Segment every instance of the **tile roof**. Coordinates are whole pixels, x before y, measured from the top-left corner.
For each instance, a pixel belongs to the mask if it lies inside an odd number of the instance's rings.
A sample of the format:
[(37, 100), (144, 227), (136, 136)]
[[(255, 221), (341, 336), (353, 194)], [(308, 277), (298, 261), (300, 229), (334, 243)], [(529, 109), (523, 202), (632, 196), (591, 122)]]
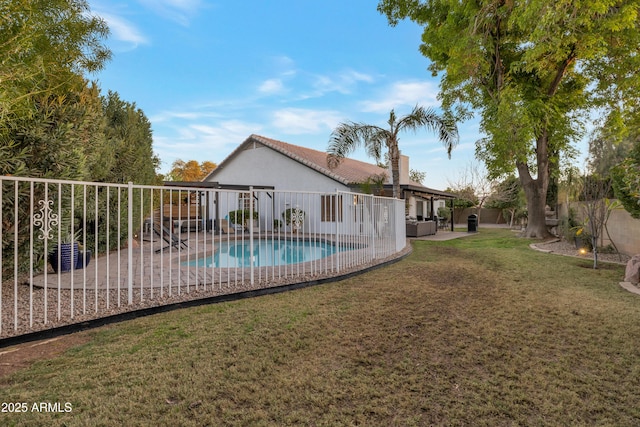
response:
[[(384, 174), (388, 177), (384, 184), (388, 186), (392, 184), (390, 171), (373, 164), (368, 163), (348, 158), (344, 158), (336, 168), (330, 169), (327, 164), (327, 153), (320, 151), (292, 144), (258, 135), (252, 134), (212, 171), (209, 176), (215, 175), (216, 171), (221, 169), (248, 145), (255, 142), (264, 145), (298, 162), (343, 184), (349, 186), (362, 183), (372, 176)], [(411, 190), (438, 196), (450, 197), (454, 195), (440, 191), (428, 188), (417, 182), (411, 181), (405, 187)]]
[(277, 151), (309, 167), (346, 185), (362, 183), (372, 176), (383, 174), (387, 175), (387, 179), (386, 183), (390, 183), (390, 178), (388, 170), (372, 164), (348, 158), (344, 158), (343, 160), (336, 168), (330, 169), (327, 164), (327, 153), (320, 151), (287, 143), (257, 135), (252, 135), (247, 139), (256, 141)]

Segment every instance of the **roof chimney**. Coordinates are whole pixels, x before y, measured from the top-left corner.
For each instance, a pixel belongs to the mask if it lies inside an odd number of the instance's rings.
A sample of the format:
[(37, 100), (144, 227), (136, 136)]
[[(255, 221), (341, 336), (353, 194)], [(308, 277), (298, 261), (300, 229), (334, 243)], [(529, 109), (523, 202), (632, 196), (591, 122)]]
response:
[(399, 165), (400, 185), (406, 185), (410, 184), (409, 171), (409, 157), (405, 155), (400, 154)]

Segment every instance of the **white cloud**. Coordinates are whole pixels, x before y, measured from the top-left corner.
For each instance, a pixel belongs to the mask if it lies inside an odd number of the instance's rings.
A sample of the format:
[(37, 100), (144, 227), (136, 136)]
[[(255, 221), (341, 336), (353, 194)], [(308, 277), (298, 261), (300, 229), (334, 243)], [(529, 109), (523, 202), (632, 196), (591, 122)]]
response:
[(218, 118), (222, 117), (220, 113), (201, 111), (164, 111), (154, 115), (149, 118), (152, 123), (156, 123), (169, 122), (176, 119), (181, 120), (191, 120), (191, 121), (203, 119), (214, 118)]
[(273, 125), (277, 128), (289, 134), (301, 134), (314, 133), (326, 129), (333, 129), (340, 121), (340, 116), (336, 111), (326, 110), (314, 110), (295, 108), (287, 108), (275, 112), (273, 116)]
[(297, 72), (295, 61), (289, 57), (285, 55), (282, 55), (271, 58), (274, 66), (282, 76), (294, 76)]
[(317, 89), (320, 93), (324, 93), (332, 91), (344, 92), (344, 89), (336, 82), (332, 78), (328, 76), (319, 75), (315, 76), (315, 80), (313, 83), (313, 87)]
[(336, 92), (344, 94), (348, 94), (352, 92), (356, 85), (360, 82), (373, 83), (374, 79), (372, 76), (352, 70), (348, 70), (332, 75), (315, 75), (311, 86), (315, 89), (314, 95), (310, 95), (310, 97), (323, 95), (330, 92)]
[(220, 121), (216, 126), (201, 124), (193, 124), (188, 127), (196, 136), (196, 137), (215, 145), (232, 143), (237, 145), (249, 135), (256, 132), (262, 126), (237, 120)]
[(268, 78), (258, 85), (257, 90), (262, 95), (274, 95), (283, 94), (290, 91), (288, 87), (285, 86), (285, 82), (291, 82), (297, 76), (297, 71), (295, 67), (295, 63), (292, 59), (285, 55), (270, 57), (267, 62), (267, 67), (273, 69), (274, 77)]
[(371, 76), (367, 74), (361, 73), (354, 70), (348, 70), (340, 74), (341, 78), (346, 81), (358, 82), (360, 81), (369, 83), (373, 83), (375, 79)]
[(174, 21), (184, 26), (188, 26), (191, 17), (192, 17), (204, 6), (202, 0), (138, 0), (141, 4), (150, 9), (155, 13), (166, 18)]
[(204, 153), (210, 153), (220, 149), (229, 145), (236, 145), (243, 141), (248, 135), (258, 132), (261, 127), (260, 125), (236, 120), (225, 120), (213, 124), (205, 123), (196, 123), (185, 125), (184, 123), (174, 127), (177, 137), (171, 140), (170, 145), (165, 147), (173, 149), (176, 143), (183, 147), (189, 147), (194, 150), (193, 156), (202, 157)]
[(282, 80), (276, 78), (266, 80), (258, 87), (258, 91), (264, 94), (268, 95), (280, 93), (284, 90), (284, 86)]
[(396, 109), (401, 106), (411, 106), (420, 105), (424, 107), (439, 107), (440, 104), (437, 99), (438, 89), (433, 82), (425, 81), (406, 81), (395, 83), (385, 90), (384, 94), (380, 99), (369, 101), (363, 101), (362, 106), (363, 110), (367, 112), (388, 112), (392, 109)]
[(336, 92), (342, 94), (352, 94), (359, 83), (373, 83), (375, 80), (373, 76), (357, 71), (349, 69), (340, 72), (323, 74), (312, 73), (297, 69), (294, 60), (285, 55), (270, 57), (271, 65), (275, 70), (275, 76), (264, 80), (257, 88), (259, 93), (266, 95), (281, 94), (285, 93), (292, 94), (292, 100), (298, 101), (313, 98), (318, 98), (330, 93)]
[(212, 124), (203, 122), (188, 124), (179, 122), (163, 126), (162, 138), (154, 136), (154, 149), (163, 161), (162, 168), (165, 172), (176, 159), (221, 162), (225, 157), (252, 133), (259, 133), (262, 127), (258, 124), (236, 120), (224, 120)]
[(150, 43), (149, 41), (134, 24), (121, 17), (107, 13), (99, 12), (98, 15), (106, 21), (109, 27), (112, 36), (115, 40), (126, 44), (128, 49), (133, 49), (141, 45)]

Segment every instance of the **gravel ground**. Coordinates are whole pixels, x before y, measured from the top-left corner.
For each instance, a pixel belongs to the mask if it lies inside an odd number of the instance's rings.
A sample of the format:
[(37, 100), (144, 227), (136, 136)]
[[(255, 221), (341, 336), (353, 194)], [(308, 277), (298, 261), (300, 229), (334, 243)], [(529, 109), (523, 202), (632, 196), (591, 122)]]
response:
[(63, 289), (49, 288), (46, 293), (43, 288), (10, 282), (3, 282), (0, 305), (0, 339), (6, 338), (66, 325), (80, 323), (99, 318), (148, 308), (224, 295), (234, 294), (249, 291), (307, 282), (341, 276), (359, 271), (400, 258), (411, 252), (411, 245), (407, 244), (404, 250), (384, 259), (378, 259), (371, 263), (343, 269), (338, 273), (296, 275), (295, 277), (286, 277), (276, 280), (265, 278), (252, 284), (245, 281), (226, 282), (204, 285), (192, 282), (191, 286), (174, 287), (170, 295), (167, 287), (162, 293), (155, 287), (152, 296), (150, 288), (133, 288), (132, 304), (128, 305), (128, 294), (126, 289), (99, 290), (97, 294), (91, 289)]
[[(541, 250), (546, 251), (551, 253), (588, 259), (593, 259), (593, 254), (590, 252), (582, 254), (576, 248), (574, 244), (563, 240), (556, 240), (558, 239), (552, 241), (543, 243), (539, 243), (532, 245)], [(598, 253), (598, 260), (602, 262), (611, 262), (625, 265), (631, 257), (623, 254), (609, 253)]]

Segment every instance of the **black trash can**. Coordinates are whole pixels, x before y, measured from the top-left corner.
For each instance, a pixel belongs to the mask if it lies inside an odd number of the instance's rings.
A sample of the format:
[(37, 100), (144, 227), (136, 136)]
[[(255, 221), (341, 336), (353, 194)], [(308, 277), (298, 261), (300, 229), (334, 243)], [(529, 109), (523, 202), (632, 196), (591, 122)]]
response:
[(473, 214), (468, 216), (468, 232), (477, 232), (478, 228), (478, 216), (475, 214)]

